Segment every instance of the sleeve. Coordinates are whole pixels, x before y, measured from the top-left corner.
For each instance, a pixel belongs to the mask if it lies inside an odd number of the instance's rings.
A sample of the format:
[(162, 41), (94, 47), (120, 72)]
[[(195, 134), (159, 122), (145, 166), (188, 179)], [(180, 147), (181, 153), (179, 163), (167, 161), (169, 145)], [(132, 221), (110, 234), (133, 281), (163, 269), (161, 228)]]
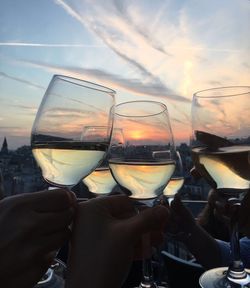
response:
[(250, 268), (250, 238), (246, 237), (244, 237), (240, 239), (240, 243), (241, 255), (242, 260), (244, 264), (245, 268)]
[[(216, 239), (217, 243), (218, 243), (221, 256), (221, 266), (229, 266), (231, 259), (230, 244), (231, 243)], [(246, 268), (250, 268), (250, 238), (246, 237), (244, 237), (240, 239), (241, 258), (245, 267)]]
[(221, 256), (221, 264), (222, 268), (224, 266), (228, 266), (230, 263), (231, 256), (230, 249), (230, 243), (228, 242), (223, 241), (218, 239), (216, 239), (217, 243), (218, 243)]

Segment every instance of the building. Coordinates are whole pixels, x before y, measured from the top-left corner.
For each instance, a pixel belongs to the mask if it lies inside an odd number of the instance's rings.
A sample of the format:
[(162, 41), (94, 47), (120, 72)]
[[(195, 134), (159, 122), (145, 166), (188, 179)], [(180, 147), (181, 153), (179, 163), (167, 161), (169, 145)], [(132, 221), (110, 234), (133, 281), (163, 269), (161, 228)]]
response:
[(5, 137), (3, 142), (1, 150), (1, 154), (8, 154), (8, 146), (6, 137)]

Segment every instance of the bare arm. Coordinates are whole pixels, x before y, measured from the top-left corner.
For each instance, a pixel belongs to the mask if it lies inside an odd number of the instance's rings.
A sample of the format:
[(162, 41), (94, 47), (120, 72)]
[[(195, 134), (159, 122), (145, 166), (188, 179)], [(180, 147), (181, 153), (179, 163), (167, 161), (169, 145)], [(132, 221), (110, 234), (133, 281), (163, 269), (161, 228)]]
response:
[(178, 225), (178, 230), (183, 232), (180, 240), (184, 243), (197, 260), (204, 268), (208, 269), (217, 267), (221, 265), (221, 260), (220, 249), (218, 244), (216, 240), (207, 233), (200, 225), (196, 223), (194, 218), (190, 211), (183, 205), (179, 197), (176, 197), (172, 202), (171, 206), (172, 216), (174, 219), (175, 225)]

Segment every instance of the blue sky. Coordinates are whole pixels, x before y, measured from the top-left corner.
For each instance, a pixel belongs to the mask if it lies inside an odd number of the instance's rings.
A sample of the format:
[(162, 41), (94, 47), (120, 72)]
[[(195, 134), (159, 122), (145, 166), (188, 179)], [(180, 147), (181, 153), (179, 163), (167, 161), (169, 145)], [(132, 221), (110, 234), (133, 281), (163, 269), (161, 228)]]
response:
[(66, 74), (109, 86), (117, 91), (117, 103), (129, 100), (144, 99), (158, 100), (168, 105), (175, 138), (179, 141), (188, 141), (190, 133), (190, 114), (192, 94), (198, 90), (219, 86), (240, 85), (249, 85), (250, 75), (250, 39), (249, 35), (250, 19), (250, 0), (165, 0), (118, 0), (9, 0), (0, 2), (0, 146), (5, 136), (11, 149), (29, 143), (30, 133), (34, 118), (46, 88), (53, 74)]

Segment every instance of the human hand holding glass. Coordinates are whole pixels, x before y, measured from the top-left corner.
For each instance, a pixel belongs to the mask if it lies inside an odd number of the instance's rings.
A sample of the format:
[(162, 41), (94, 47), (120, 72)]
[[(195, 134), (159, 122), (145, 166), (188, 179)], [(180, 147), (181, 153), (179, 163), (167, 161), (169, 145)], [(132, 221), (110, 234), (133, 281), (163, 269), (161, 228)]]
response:
[[(39, 108), (32, 128), (31, 143), (32, 151), (35, 158), (42, 171), (43, 178), (52, 186), (64, 188), (69, 190), (90, 173), (101, 163), (107, 152), (110, 141), (113, 118), (113, 107), (115, 103), (115, 91), (100, 85), (82, 80), (60, 75), (54, 75), (46, 91)], [(102, 123), (106, 128), (101, 135), (94, 135), (85, 138), (83, 133), (86, 127), (96, 125), (96, 123)]]
[(250, 279), (244, 268), (243, 264), (240, 258), (239, 233), (238, 232), (237, 216), (241, 200), (250, 187), (250, 164), (249, 160), (250, 150), (250, 127), (249, 123), (250, 119), (250, 108), (249, 104), (250, 90), (250, 86), (236, 87), (227, 87), (217, 88), (201, 91), (194, 94), (192, 104), (192, 124), (193, 128), (192, 157), (196, 168), (201, 175), (207, 180), (209, 184), (227, 198), (230, 205), (233, 206), (235, 212), (231, 217), (232, 235), (231, 239), (232, 261), (229, 268), (219, 268), (208, 271), (201, 277), (200, 282), (201, 286), (205, 288), (210, 287), (235, 287), (236, 283), (245, 287), (250, 287)]
[[(113, 176), (123, 191), (131, 198), (138, 201), (154, 200), (161, 195), (175, 168), (173, 138), (167, 108), (164, 104), (153, 101), (132, 101), (117, 105), (115, 109), (114, 129), (121, 129), (123, 136), (123, 142), (118, 144), (111, 139), (111, 145), (109, 157), (109, 165)], [(145, 287), (152, 288), (157, 286), (153, 280), (151, 263), (150, 259), (145, 259), (143, 265), (143, 279), (139, 287)], [(143, 240), (146, 246), (149, 245), (149, 240), (146, 234)]]

